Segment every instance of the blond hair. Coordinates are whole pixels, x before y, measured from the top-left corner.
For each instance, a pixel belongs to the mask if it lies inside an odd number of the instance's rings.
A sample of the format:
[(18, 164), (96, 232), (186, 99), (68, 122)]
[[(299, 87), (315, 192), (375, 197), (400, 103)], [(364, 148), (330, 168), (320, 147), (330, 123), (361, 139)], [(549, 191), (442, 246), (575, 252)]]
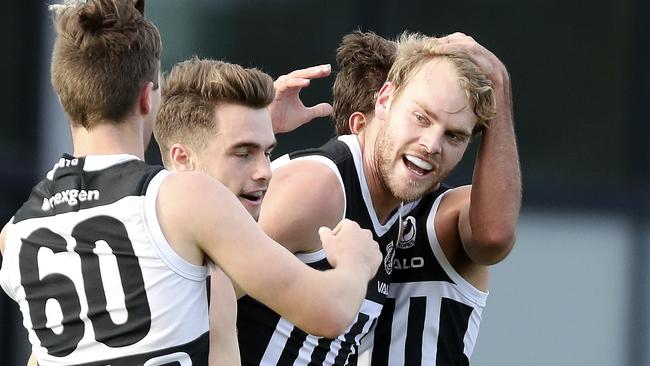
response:
[(143, 17), (143, 1), (137, 2), (138, 8), (133, 0), (90, 0), (86, 1), (68, 1), (63, 4), (51, 6), (54, 14), (53, 19), (57, 35), (52, 55), (51, 72), (52, 84), (60, 99), (62, 104), (72, 123), (90, 129), (101, 121), (111, 121), (119, 123), (128, 115), (137, 102), (137, 98), (144, 83), (152, 81), (157, 89), (162, 46), (158, 29)]
[(418, 33), (409, 33), (405, 32), (397, 39), (397, 54), (387, 78), (395, 87), (394, 94), (396, 98), (403, 88), (426, 62), (435, 58), (443, 58), (451, 62), (458, 73), (460, 85), (465, 92), (468, 99), (472, 104), (474, 112), (478, 119), (475, 132), (478, 132), (487, 127), (489, 121), (494, 118), (496, 114), (495, 97), (491, 82), (482, 70), (472, 61), (468, 55), (459, 51), (452, 51), (441, 53), (437, 51), (437, 46), (441, 44), (438, 38), (426, 36)]
[(238, 65), (216, 60), (193, 57), (174, 66), (162, 82), (162, 102), (154, 129), (154, 134), (160, 148), (165, 165), (169, 164), (168, 151), (174, 143), (183, 142), (198, 151), (203, 151), (207, 146), (208, 137), (214, 135), (217, 130), (214, 119), (215, 107), (218, 103), (232, 103), (254, 108), (265, 108), (273, 101), (275, 93), (272, 78), (267, 74), (255, 68), (244, 68)]

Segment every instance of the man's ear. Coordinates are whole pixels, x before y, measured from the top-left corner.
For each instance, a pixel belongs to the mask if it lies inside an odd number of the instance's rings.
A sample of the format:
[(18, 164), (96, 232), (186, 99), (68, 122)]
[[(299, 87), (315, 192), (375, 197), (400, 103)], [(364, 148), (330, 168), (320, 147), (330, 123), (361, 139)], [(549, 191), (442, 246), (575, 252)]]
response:
[(169, 160), (171, 165), (170, 170), (179, 171), (190, 171), (198, 169), (196, 158), (191, 158), (195, 155), (192, 149), (182, 144), (176, 143), (171, 146), (169, 152)]
[(140, 111), (144, 116), (152, 112), (153, 104), (153, 97), (154, 87), (153, 82), (147, 82), (142, 88), (140, 92), (139, 99), (139, 107)]
[(393, 97), (394, 87), (394, 83), (386, 81), (383, 85), (380, 90), (378, 94), (377, 100), (375, 104), (375, 113), (376, 117), (384, 121), (387, 117)]
[(355, 134), (359, 134), (365, 127), (367, 122), (368, 122), (368, 118), (364, 113), (357, 111), (353, 113), (352, 113), (349, 118), (349, 126), (351, 133)]

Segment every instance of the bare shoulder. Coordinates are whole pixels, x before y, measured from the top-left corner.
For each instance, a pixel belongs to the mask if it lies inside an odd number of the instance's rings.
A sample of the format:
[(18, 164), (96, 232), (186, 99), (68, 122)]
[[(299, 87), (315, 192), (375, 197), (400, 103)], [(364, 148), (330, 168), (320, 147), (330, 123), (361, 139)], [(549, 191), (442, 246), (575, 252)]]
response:
[(345, 205), (344, 193), (338, 175), (327, 165), (317, 161), (307, 160), (296, 160), (276, 168), (263, 204), (259, 223), (267, 234), (293, 252), (307, 252), (320, 249), (320, 242), (317, 231), (320, 226), (326, 226), (333, 228), (343, 217)]
[(221, 207), (228, 207), (228, 202), (236, 199), (222, 184), (203, 173), (194, 172), (175, 172), (168, 175), (162, 183), (156, 201), (156, 214), (163, 234), (174, 250), (185, 259), (197, 265), (204, 264), (204, 255), (197, 243), (197, 233), (210, 225), (214, 221), (219, 222), (218, 217), (222, 211), (216, 208)]
[(330, 167), (323, 163), (317, 161), (305, 160), (297, 160), (275, 170), (271, 185), (274, 185), (273, 189), (281, 190), (288, 195), (287, 198), (293, 198), (305, 200), (298, 205), (307, 209), (318, 208), (326, 212), (334, 210), (337, 214), (343, 210), (344, 200), (343, 194), (344, 194), (338, 175)]

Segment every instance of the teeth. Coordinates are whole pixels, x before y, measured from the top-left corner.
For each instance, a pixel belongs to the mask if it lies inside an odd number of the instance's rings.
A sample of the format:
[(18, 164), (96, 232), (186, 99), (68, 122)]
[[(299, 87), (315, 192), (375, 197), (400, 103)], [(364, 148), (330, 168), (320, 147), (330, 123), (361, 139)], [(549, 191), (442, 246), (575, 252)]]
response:
[(252, 192), (245, 195), (247, 196), (257, 198), (258, 198), (262, 197), (263, 193), (262, 191), (255, 191), (257, 192)]
[(434, 168), (433, 167), (430, 163), (429, 163), (415, 156), (409, 155), (405, 155), (406, 159), (421, 169), (428, 171)]

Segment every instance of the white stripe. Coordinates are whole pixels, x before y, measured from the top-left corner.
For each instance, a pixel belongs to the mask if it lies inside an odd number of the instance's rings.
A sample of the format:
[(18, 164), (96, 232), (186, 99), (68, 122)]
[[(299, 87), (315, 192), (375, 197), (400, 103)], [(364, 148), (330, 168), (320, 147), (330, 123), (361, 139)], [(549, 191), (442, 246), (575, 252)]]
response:
[(372, 200), (363, 167), (363, 162), (361, 148), (356, 135), (346, 135), (338, 137), (338, 140), (344, 142), (349, 148), (352, 153), (355, 167), (358, 176), (363, 198), (365, 204), (373, 225), (374, 231), (379, 237), (383, 236), (392, 226), (395, 221), (399, 218), (402, 210), (401, 208), (390, 217), (384, 225), (380, 224), (376, 212), (372, 203)]
[(463, 340), (464, 346), (463, 352), (469, 359), (473, 352), (479, 332), (482, 315), (483, 308), (477, 308), (474, 308), (468, 322), (468, 327), (465, 335)]
[(140, 160), (139, 158), (133, 155), (127, 154), (117, 154), (113, 155), (90, 155), (85, 157), (83, 169), (85, 171), (99, 171), (110, 167), (116, 165), (129, 161), (134, 160)]
[[(435, 228), (435, 216), (443, 196), (453, 190), (448, 190), (439, 196), (435, 201), (429, 213), (426, 224), (428, 238), (432, 250), (438, 262), (445, 272), (457, 286), (458, 291), (464, 295), (473, 303), (471, 306), (477, 305), (483, 307), (485, 306), (488, 292), (484, 292), (476, 288), (461, 276), (452, 266), (447, 259), (441, 247), (436, 235)], [(464, 300), (460, 302), (466, 303)]]
[[(408, 318), (408, 314), (410, 307), (409, 298), (405, 296), (396, 299), (395, 307), (391, 327), (391, 341), (389, 349), (388, 365), (403, 365), (404, 363), (405, 345), (407, 332)], [(395, 284), (391, 284), (391, 291), (393, 286)]]
[(473, 352), (480, 325), (481, 317), (484, 306), (478, 305), (464, 295), (456, 284), (443, 281), (429, 281), (425, 282), (401, 283), (392, 283), (389, 290), (388, 298), (396, 298), (395, 311), (393, 317), (391, 332), (391, 340), (388, 365), (403, 364), (405, 359), (405, 342), (409, 333), (408, 326), (408, 316), (410, 305), (410, 299), (414, 297), (426, 297), (426, 309), (422, 341), (422, 366), (435, 365), (436, 361), (441, 305), (441, 298), (447, 298), (462, 303), (473, 308), (463, 340), (464, 346), (463, 353), (469, 358)]
[[(281, 317), (270, 340), (260, 363), (260, 366), (273, 366), (277, 365), (280, 357), (294, 328), (293, 324)], [(370, 300), (364, 299), (360, 311), (370, 317), (363, 326), (361, 333), (355, 336), (354, 341), (357, 346), (361, 338), (369, 331), (373, 320), (377, 318), (382, 309), (382, 305)], [(299, 350), (297, 358), (293, 365), (305, 365), (309, 364), (312, 355), (321, 337), (314, 336), (308, 334), (305, 340)], [(354, 320), (343, 333), (331, 342), (329, 349), (324, 360), (323, 365), (332, 365), (342, 346), (342, 342), (345, 341), (345, 335), (349, 333), (352, 327), (359, 319), (358, 313)], [(354, 353), (354, 348), (351, 348), (350, 355)]]
[(199, 281), (204, 281), (210, 272), (210, 267), (206, 265), (202, 266), (198, 266), (191, 263), (180, 256), (176, 252), (165, 238), (157, 218), (156, 203), (158, 192), (163, 181), (171, 172), (162, 169), (149, 183), (145, 197), (142, 214), (142, 219), (145, 224), (147, 234), (149, 235), (152, 246), (162, 261), (172, 270), (176, 273), (190, 280)]
[(326, 258), (326, 254), (323, 248), (320, 249), (314, 252), (306, 253), (296, 253), (295, 256), (304, 263), (308, 264), (317, 262)]

